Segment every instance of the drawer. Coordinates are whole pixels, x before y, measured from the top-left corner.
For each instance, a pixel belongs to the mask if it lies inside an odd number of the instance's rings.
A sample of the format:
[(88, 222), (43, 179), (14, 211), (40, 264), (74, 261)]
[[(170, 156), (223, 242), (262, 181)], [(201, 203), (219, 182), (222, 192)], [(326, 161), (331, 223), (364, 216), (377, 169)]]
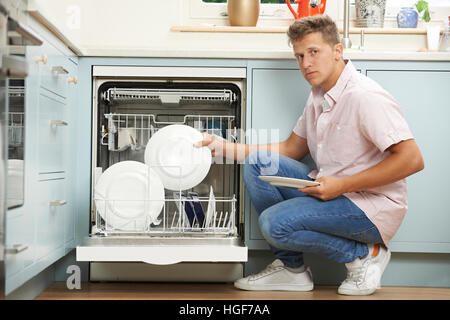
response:
[(64, 223), (65, 216), (67, 212), (66, 183), (66, 179), (56, 179), (54, 180), (47, 180), (38, 182), (39, 193), (40, 193), (37, 209), (36, 231), (37, 259), (40, 259), (50, 254), (57, 249), (64, 246), (64, 232), (65, 228)]
[(42, 49), (41, 59), (43, 59), (42, 63), (41, 76), (41, 87), (46, 89), (62, 97), (66, 98), (68, 89), (68, 81), (69, 73), (68, 64), (71, 63), (69, 59), (50, 44), (44, 42)]
[(66, 157), (69, 145), (69, 124), (67, 120), (67, 105), (60, 99), (44, 94), (42, 91), (39, 96), (39, 106), (38, 145), (39, 173), (65, 172), (67, 164)]
[(6, 222), (6, 235), (5, 244), (6, 248), (5, 263), (5, 277), (9, 278), (33, 263), (34, 259), (34, 226), (32, 222), (32, 218), (28, 215), (18, 215), (8, 212)]

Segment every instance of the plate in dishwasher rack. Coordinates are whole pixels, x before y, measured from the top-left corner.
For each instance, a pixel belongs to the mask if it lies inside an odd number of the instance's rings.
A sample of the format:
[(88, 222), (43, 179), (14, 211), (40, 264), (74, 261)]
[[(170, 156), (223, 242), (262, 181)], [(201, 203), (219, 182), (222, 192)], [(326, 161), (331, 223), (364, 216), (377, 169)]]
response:
[(95, 186), (95, 201), (96, 207), (100, 215), (109, 226), (119, 230), (134, 231), (145, 231), (145, 228), (152, 223), (159, 224), (158, 217), (164, 205), (164, 188), (157, 173), (146, 165), (140, 162), (134, 161), (124, 161), (115, 164), (108, 168), (100, 177)]
[(158, 130), (151, 138), (146, 146), (145, 155), (145, 163), (155, 170), (158, 174), (165, 188), (174, 191), (184, 190), (192, 188), (199, 184), (205, 178), (209, 171), (212, 159), (211, 152), (208, 147), (194, 148), (194, 143), (202, 140), (203, 136), (199, 131), (189, 126), (183, 125), (169, 125)]

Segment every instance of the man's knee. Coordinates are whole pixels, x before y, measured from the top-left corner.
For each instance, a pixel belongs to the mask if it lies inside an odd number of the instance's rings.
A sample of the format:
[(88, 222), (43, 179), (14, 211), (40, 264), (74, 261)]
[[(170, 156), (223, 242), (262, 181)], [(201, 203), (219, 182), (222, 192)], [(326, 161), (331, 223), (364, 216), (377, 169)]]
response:
[(279, 229), (278, 227), (279, 221), (277, 221), (274, 217), (271, 211), (272, 210), (267, 209), (261, 213), (258, 220), (260, 230), (267, 242), (274, 246), (277, 246), (277, 243), (282, 237), (277, 230)]

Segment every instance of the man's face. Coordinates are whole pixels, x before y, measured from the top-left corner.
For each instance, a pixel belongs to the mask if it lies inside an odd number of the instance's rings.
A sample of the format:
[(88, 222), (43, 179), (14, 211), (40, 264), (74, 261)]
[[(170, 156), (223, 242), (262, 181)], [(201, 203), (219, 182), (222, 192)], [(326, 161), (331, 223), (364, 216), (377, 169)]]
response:
[(338, 63), (342, 57), (342, 44), (337, 44), (332, 48), (329, 43), (324, 41), (320, 32), (314, 32), (303, 37), (303, 39), (293, 42), (293, 49), (300, 69), (304, 77), (311, 86), (319, 86), (326, 91), (327, 91), (333, 87), (337, 80), (339, 74), (336, 74)]

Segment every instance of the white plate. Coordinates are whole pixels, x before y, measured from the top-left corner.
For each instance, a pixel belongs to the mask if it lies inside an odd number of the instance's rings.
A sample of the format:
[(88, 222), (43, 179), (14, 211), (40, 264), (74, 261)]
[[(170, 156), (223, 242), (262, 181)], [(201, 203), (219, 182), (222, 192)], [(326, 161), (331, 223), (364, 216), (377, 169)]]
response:
[(268, 182), (272, 185), (277, 186), (295, 188), (301, 188), (309, 186), (316, 186), (321, 184), (318, 182), (300, 179), (284, 177), (276, 176), (259, 176), (260, 179), (264, 181)]
[(208, 205), (207, 211), (205, 219), (205, 225), (204, 223), (205, 228), (209, 228), (211, 227), (212, 219), (216, 210), (216, 204), (215, 197), (214, 195), (212, 186), (210, 186), (210, 192), (209, 196)]
[(115, 164), (107, 169), (99, 178), (95, 186), (95, 201), (96, 207), (100, 214), (107, 224), (117, 229), (131, 231), (142, 231), (149, 223), (159, 224), (158, 217), (164, 204), (164, 188), (156, 172), (143, 163), (135, 161), (124, 161)]
[(171, 190), (176, 191), (189, 189), (195, 187), (205, 178), (209, 171), (212, 159), (209, 147), (195, 148), (194, 143), (202, 140), (203, 136), (199, 131), (189, 126), (183, 125), (170, 125), (158, 130), (151, 138), (146, 146), (145, 155), (145, 163), (157, 172), (165, 188)]

